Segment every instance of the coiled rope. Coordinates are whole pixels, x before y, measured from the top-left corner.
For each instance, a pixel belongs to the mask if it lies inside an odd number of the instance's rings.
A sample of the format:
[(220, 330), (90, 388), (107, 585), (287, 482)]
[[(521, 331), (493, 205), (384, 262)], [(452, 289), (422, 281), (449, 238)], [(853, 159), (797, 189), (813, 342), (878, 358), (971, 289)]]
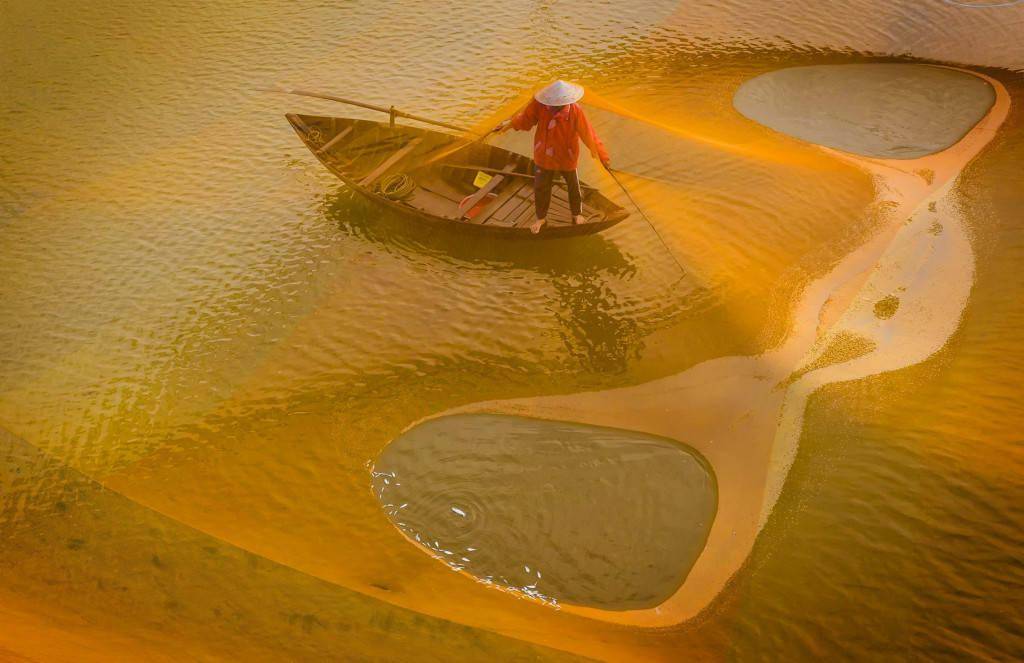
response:
[(416, 187), (416, 183), (414, 179), (405, 173), (394, 173), (383, 178), (376, 184), (374, 188), (377, 193), (390, 200), (398, 201), (403, 199), (412, 194)]

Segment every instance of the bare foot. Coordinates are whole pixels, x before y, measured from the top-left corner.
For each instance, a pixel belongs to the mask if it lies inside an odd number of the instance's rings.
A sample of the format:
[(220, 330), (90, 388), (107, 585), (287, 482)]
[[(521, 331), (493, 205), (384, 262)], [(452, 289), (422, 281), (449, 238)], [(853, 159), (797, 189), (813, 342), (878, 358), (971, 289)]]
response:
[(545, 225), (547, 219), (539, 219), (534, 222), (530, 227), (530, 232), (533, 234), (538, 234), (543, 226)]
[(579, 225), (585, 223), (586, 219), (585, 218), (582, 214), (578, 215), (574, 215), (574, 224)]

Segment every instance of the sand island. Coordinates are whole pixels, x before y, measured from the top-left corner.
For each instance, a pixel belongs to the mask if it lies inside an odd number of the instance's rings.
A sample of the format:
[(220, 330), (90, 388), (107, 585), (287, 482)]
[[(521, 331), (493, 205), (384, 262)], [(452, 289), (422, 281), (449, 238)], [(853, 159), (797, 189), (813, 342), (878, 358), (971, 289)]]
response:
[[(690, 446), (707, 459), (718, 485), (718, 508), (707, 542), (681, 587), (656, 607), (612, 610), (565, 602), (559, 607), (593, 619), (647, 627), (662, 627), (690, 620), (711, 604), (746, 560), (779, 495), (798, 445), (807, 398), (823, 385), (865, 377), (919, 363), (942, 348), (958, 326), (973, 283), (974, 255), (951, 191), (962, 169), (981, 151), (1007, 116), (1010, 98), (1000, 83), (976, 72), (927, 65), (865, 64), (792, 68), (751, 79), (737, 90), (735, 103), (739, 112), (776, 130), (804, 140), (814, 139), (821, 149), (866, 171), (874, 180), (877, 200), (889, 203), (884, 223), (867, 242), (849, 254), (824, 276), (808, 284), (791, 307), (789, 333), (781, 343), (760, 355), (715, 358), (669, 377), (634, 386), (595, 392), (483, 402), (443, 412), (411, 426), (405, 436), (442, 418), (461, 413), (493, 413), (614, 428), (672, 439)], [(429, 610), (429, 581), (407, 587), (409, 602)], [(488, 619), (455, 609), (449, 617), (484, 627)], [(503, 623), (501, 633), (525, 634), (529, 624)], [(577, 528), (599, 527), (602, 517), (597, 514)]]

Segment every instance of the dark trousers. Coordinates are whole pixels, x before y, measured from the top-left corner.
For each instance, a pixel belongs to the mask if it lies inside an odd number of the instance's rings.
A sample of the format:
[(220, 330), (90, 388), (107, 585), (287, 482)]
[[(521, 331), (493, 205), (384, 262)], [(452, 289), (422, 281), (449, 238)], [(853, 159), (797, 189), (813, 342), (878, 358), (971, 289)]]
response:
[(578, 175), (576, 171), (563, 171), (547, 170), (536, 167), (534, 182), (535, 207), (537, 219), (546, 218), (550, 204), (555, 175), (560, 175), (565, 181), (569, 197), (571, 211), (574, 216), (582, 214), (582, 197)]

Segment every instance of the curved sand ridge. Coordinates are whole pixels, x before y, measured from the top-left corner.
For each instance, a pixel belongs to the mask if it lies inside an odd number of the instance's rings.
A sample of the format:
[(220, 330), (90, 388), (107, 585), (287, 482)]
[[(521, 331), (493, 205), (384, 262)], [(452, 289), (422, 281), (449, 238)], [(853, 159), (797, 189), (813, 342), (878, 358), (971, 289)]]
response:
[[(714, 470), (719, 488), (718, 511), (705, 547), (682, 586), (657, 608), (609, 611), (562, 603), (562, 609), (594, 619), (647, 627), (671, 626), (692, 618), (709, 605), (744, 564), (779, 495), (796, 452), (808, 397), (821, 386), (899, 369), (922, 361), (942, 348), (958, 326), (973, 283), (974, 256), (952, 191), (958, 175), (992, 138), (1009, 113), (1010, 96), (998, 81), (974, 72), (914, 64), (923, 70), (942, 69), (977, 78), (994, 89), (994, 103), (973, 127), (959, 127), (960, 141), (939, 153), (914, 159), (877, 159), (824, 147), (820, 148), (867, 171), (874, 179), (878, 199), (889, 203), (890, 214), (872, 238), (803, 290), (794, 308), (791, 330), (781, 344), (757, 356), (736, 356), (708, 360), (681, 373), (632, 387), (576, 394), (482, 402), (442, 412), (426, 419), (468, 412), (498, 413), (627, 429), (678, 440), (701, 452)], [(468, 618), (475, 625), (529, 638), (527, 626), (495, 625), (482, 615)], [(465, 623), (468, 615), (452, 613), (449, 618)], [(877, 68), (899, 66), (904, 77), (906, 65), (870, 65)], [(436, 615), (439, 606), (432, 605), (425, 611)]]

